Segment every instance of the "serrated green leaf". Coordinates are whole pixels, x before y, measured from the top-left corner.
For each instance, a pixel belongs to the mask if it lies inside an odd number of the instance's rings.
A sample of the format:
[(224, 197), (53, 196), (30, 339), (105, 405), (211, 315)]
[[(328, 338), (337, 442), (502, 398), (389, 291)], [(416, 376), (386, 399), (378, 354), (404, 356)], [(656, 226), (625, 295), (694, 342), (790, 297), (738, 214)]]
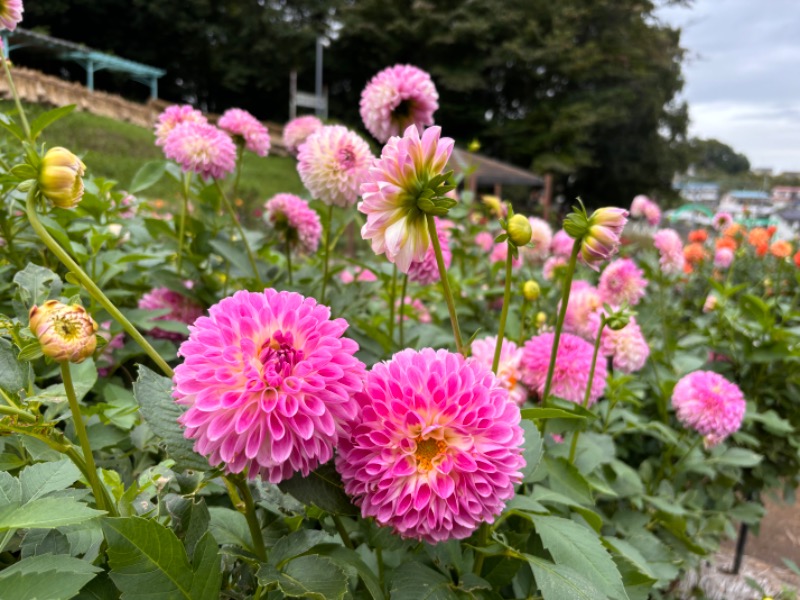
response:
[(736, 448), (732, 447), (726, 449), (722, 454), (709, 457), (707, 462), (740, 467), (753, 467), (757, 465), (762, 461), (763, 457), (755, 452), (742, 448)]
[(23, 559), (0, 572), (0, 585), (3, 600), (68, 600), (78, 594), (81, 588), (94, 578), (101, 569), (86, 561), (64, 555), (44, 554)]
[(317, 545), (332, 542), (333, 540), (332, 536), (323, 531), (315, 530), (301, 529), (279, 540), (275, 545), (270, 552), (269, 562), (280, 569), (283, 563), (307, 552)]
[[(94, 361), (90, 358), (78, 364), (69, 364), (71, 372), (75, 394), (78, 401), (82, 400), (92, 389), (97, 381), (98, 377), (98, 373)], [(49, 387), (37, 396), (37, 400), (62, 403), (66, 404), (68, 400), (63, 383), (59, 383)]]
[(76, 105), (73, 104), (49, 110), (37, 116), (30, 124), (30, 131), (33, 140), (36, 140), (40, 133), (48, 126), (71, 113), (75, 109)]
[(545, 455), (542, 463), (546, 466), (551, 488), (555, 491), (570, 497), (583, 504), (593, 504), (593, 501), (589, 484), (579, 471), (564, 458), (553, 458)]
[(523, 430), (525, 442), (523, 454), (526, 464), (522, 471), (523, 481), (527, 481), (529, 477), (533, 475), (540, 463), (543, 455), (543, 443), (541, 435), (537, 427), (528, 420), (524, 420), (520, 424)]
[(307, 505), (313, 504), (324, 510), (333, 514), (352, 516), (358, 515), (359, 511), (350, 501), (349, 497), (345, 493), (341, 478), (332, 463), (323, 464), (304, 478), (298, 472), (291, 478), (280, 483), (279, 488), (284, 492), (290, 494), (300, 501)]
[(163, 177), (166, 172), (166, 161), (162, 160), (148, 161), (140, 168), (134, 176), (130, 185), (129, 192), (132, 194), (137, 194), (153, 186)]
[(347, 578), (345, 573), (334, 561), (327, 557), (318, 555), (307, 555), (295, 559), (289, 562), (278, 576), (277, 582), (280, 589), (287, 597), (295, 597), (308, 598), (312, 600), (341, 600), (347, 591)]
[(57, 297), (61, 290), (62, 283), (57, 274), (46, 268), (30, 263), (29, 263), (24, 270), (20, 271), (14, 276), (13, 281), (18, 287), (20, 298), (28, 311), (34, 305), (42, 305), (46, 300)]
[(0, 338), (0, 387), (8, 393), (16, 395), (19, 390), (28, 388), (32, 375), (30, 365), (18, 359), (15, 349), (10, 342), (3, 338)]
[(344, 568), (350, 567), (354, 569), (363, 582), (367, 590), (374, 600), (383, 600), (385, 597), (380, 582), (373, 572), (356, 552), (340, 545), (330, 545), (319, 551), (320, 554), (329, 557), (335, 562)]
[(20, 473), (19, 480), (22, 487), (22, 501), (27, 502), (44, 496), (51, 492), (67, 488), (80, 478), (80, 470), (68, 459), (55, 462), (38, 463), (27, 467)]
[(233, 545), (254, 553), (252, 540), (245, 517), (240, 513), (229, 508), (212, 506), (208, 508), (210, 516), (210, 520), (209, 529), (219, 545)]
[(581, 575), (581, 570), (577, 571), (564, 564), (556, 564), (536, 556), (525, 554), (524, 556), (528, 561), (544, 600), (607, 600), (607, 596), (597, 589)]
[(396, 570), (393, 577), (389, 596), (393, 600), (458, 600), (458, 597), (451, 588), (453, 582), (442, 574), (427, 567), (416, 561), (411, 561), (403, 564)]
[(103, 513), (75, 500), (64, 498), (52, 497), (50, 498), (40, 498), (19, 506), (12, 505), (0, 507), (0, 531), (11, 529), (50, 528), (80, 523), (96, 517)]
[(168, 378), (158, 375), (143, 365), (139, 365), (139, 377), (133, 385), (134, 395), (141, 409), (142, 416), (155, 434), (165, 442), (169, 457), (176, 461), (177, 470), (191, 469), (201, 471), (210, 470), (207, 460), (193, 451), (191, 441), (184, 438), (182, 430), (177, 420), (184, 410), (172, 399), (172, 381)]
[(197, 543), (194, 552), (192, 566), (194, 573), (190, 593), (190, 597), (194, 600), (216, 600), (219, 596), (222, 580), (222, 572), (220, 566), (220, 558), (218, 546), (210, 532), (206, 532)]

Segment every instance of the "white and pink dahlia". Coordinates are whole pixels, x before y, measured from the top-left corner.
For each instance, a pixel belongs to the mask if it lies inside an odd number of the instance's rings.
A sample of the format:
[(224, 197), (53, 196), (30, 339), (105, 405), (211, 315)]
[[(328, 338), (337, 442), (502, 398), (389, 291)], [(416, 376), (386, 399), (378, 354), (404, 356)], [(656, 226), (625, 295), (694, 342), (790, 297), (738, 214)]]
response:
[(236, 147), (230, 136), (216, 127), (207, 123), (185, 122), (174, 128), (168, 135), (163, 147), (166, 157), (179, 163), (184, 171), (197, 173), (205, 179), (212, 178), (219, 179), (234, 171), (236, 162)]
[(14, 31), (19, 22), (22, 20), (22, 14), (24, 11), (22, 0), (3, 0), (0, 4), (0, 27), (10, 31)]
[(592, 316), (600, 311), (603, 305), (603, 299), (599, 291), (593, 286), (584, 280), (577, 280), (573, 282), (564, 319), (563, 330), (577, 335), (593, 342), (597, 329), (597, 324), (592, 322)]
[(226, 132), (235, 140), (240, 139), (246, 149), (262, 157), (267, 156), (271, 145), (269, 132), (265, 126), (249, 112), (236, 108), (232, 108), (225, 111), (217, 123), (218, 127)]
[(723, 247), (716, 250), (714, 258), (714, 267), (722, 269), (728, 269), (731, 265), (733, 261), (734, 257), (734, 253), (732, 249), (725, 247)]
[(265, 203), (266, 218), (275, 228), (285, 233), (290, 247), (298, 247), (302, 252), (311, 253), (316, 251), (318, 247), (322, 230), (321, 222), (318, 214), (310, 207), (306, 201), (295, 195), (281, 192)]
[(680, 235), (675, 231), (671, 229), (661, 229), (654, 234), (653, 241), (655, 248), (659, 250), (660, 256), (659, 262), (662, 272), (666, 275), (674, 275), (683, 272), (685, 261), (683, 250), (683, 244)]
[[(430, 285), (440, 280), (440, 275), (434, 249), (432, 244), (430, 244), (423, 260), (413, 262), (409, 268), (408, 273), (409, 281), (423, 285)], [(446, 270), (450, 267), (452, 260), (452, 253), (450, 247), (450, 237), (449, 228), (444, 226), (442, 220), (436, 218), (437, 228), (437, 235), (442, 253), (443, 262)]]
[(347, 492), (361, 509), (363, 517), (374, 517), (379, 524), (392, 527), (400, 536), (434, 543), (468, 537), (484, 522), (491, 523), (514, 493), (514, 487), (521, 479), (523, 435), (519, 408), (509, 400), (507, 391), (490, 370), (477, 361), (464, 359), (460, 354), (426, 348), (419, 351), (409, 349), (399, 352), (389, 361), (376, 364), (367, 375), (364, 391), (355, 395), (359, 415), (339, 444), (336, 464)]
[(396, 264), (403, 273), (407, 273), (412, 263), (424, 260), (430, 241), (425, 213), (417, 207), (420, 193), (426, 189), (429, 181), (443, 172), (452, 152), (454, 141), (450, 138), (440, 138), (441, 130), (438, 126), (427, 129), (421, 138), (416, 126), (409, 126), (402, 137), (392, 137), (384, 147), (380, 159), (376, 160), (370, 169), (367, 181), (360, 187), (363, 198), (357, 209), (368, 217), (361, 231), (362, 238), (370, 240), (374, 254), (385, 254), (389, 261)]
[(605, 327), (601, 336), (601, 345), (602, 353), (606, 356), (612, 357), (612, 362), (614, 369), (627, 373), (636, 372), (643, 368), (650, 354), (650, 348), (642, 333), (640, 328), (634, 317), (630, 317), (629, 323), (620, 330), (615, 330)]
[(645, 294), (648, 282), (644, 277), (644, 273), (632, 259), (618, 259), (613, 261), (605, 268), (600, 277), (598, 290), (603, 302), (615, 305), (626, 303), (631, 306), (638, 304)]
[[(508, 243), (504, 241), (493, 245), (489, 257), (491, 263), (501, 263), (505, 265), (508, 255)], [(523, 262), (521, 254), (518, 254), (516, 257), (512, 257), (512, 267), (516, 269), (522, 266)]]
[[(518, 405), (522, 406), (527, 398), (527, 391), (520, 383), (522, 377), (520, 367), (522, 356), (522, 351), (512, 340), (504, 339), (501, 348), (500, 359), (496, 376), (509, 393), (509, 398)], [(471, 348), (473, 358), (491, 370), (493, 363), (497, 340), (497, 336), (489, 336), (482, 339), (473, 341)]]
[(261, 477), (275, 484), (299, 472), (305, 476), (318, 465), (330, 460), (348, 421), (356, 417), (358, 406), (352, 395), (363, 390), (365, 366), (354, 357), (359, 345), (342, 335), (349, 325), (342, 319), (330, 320), (330, 309), (296, 293), (268, 289), (263, 292), (240, 291), (211, 307), (208, 315), (198, 319), (190, 329), (190, 338), (181, 345), (179, 353), (186, 360), (175, 369), (173, 396), (177, 403), (189, 407), (178, 420), (185, 428), (184, 436), (195, 440), (194, 450), (208, 458), (212, 466), (222, 465), (229, 474), (247, 471), (250, 478)]
[(419, 68), (409, 65), (397, 65), (385, 69), (373, 77), (361, 93), (360, 113), (366, 129), (380, 142), (384, 143), (392, 136), (398, 135), (412, 125), (416, 126), (421, 134), (425, 127), (434, 125), (433, 114), (438, 108), (438, 94), (429, 74)]
[(295, 156), (301, 144), (305, 142), (308, 137), (316, 132), (323, 127), (322, 121), (314, 115), (306, 115), (291, 120), (284, 126), (283, 133), (283, 141), (287, 151)]
[[(589, 377), (593, 355), (593, 345), (577, 336), (567, 333), (562, 333), (560, 338), (551, 388), (552, 395), (576, 403), (582, 403), (589, 381)], [(521, 360), (522, 380), (530, 390), (542, 395), (544, 390), (554, 339), (554, 333), (545, 333), (532, 338), (525, 343)], [(603, 394), (606, 382), (607, 370), (604, 360), (598, 360), (591, 386), (589, 405), (594, 404)]]
[(551, 243), (551, 250), (554, 255), (558, 257), (569, 258), (572, 252), (575, 241), (565, 230), (561, 229), (553, 236)]
[(689, 374), (680, 379), (673, 390), (672, 403), (678, 418), (684, 426), (691, 428), (704, 436), (706, 448), (716, 445), (740, 429), (745, 414), (746, 404), (743, 393), (739, 387), (718, 374), (710, 371), (698, 371)]
[(551, 227), (545, 220), (535, 217), (529, 217), (529, 221), (531, 228), (531, 243), (533, 247), (524, 247), (523, 253), (532, 260), (537, 261), (544, 261), (550, 254), (550, 248), (553, 238), (553, 232)]
[(344, 126), (337, 125), (323, 127), (313, 134), (299, 147), (297, 169), (303, 184), (313, 196), (328, 205), (347, 207), (355, 204), (358, 199), (360, 186), (367, 178), (369, 168), (374, 159), (367, 142)]
[(178, 126), (186, 122), (207, 124), (207, 119), (202, 112), (189, 105), (173, 105), (166, 108), (159, 116), (155, 125), (156, 145), (163, 146), (166, 142), (167, 138), (172, 131)]
[[(160, 311), (167, 310), (168, 312), (153, 319), (155, 321), (172, 321), (190, 325), (204, 313), (203, 308), (193, 300), (180, 293), (164, 287), (153, 289), (141, 297), (138, 302), (138, 308), (146, 310)], [(153, 337), (159, 339), (167, 339), (178, 342), (187, 338), (184, 334), (174, 331), (168, 331), (156, 326), (148, 332)]]
[(723, 231), (735, 222), (731, 214), (727, 212), (717, 212), (712, 219), (712, 225), (716, 231)]

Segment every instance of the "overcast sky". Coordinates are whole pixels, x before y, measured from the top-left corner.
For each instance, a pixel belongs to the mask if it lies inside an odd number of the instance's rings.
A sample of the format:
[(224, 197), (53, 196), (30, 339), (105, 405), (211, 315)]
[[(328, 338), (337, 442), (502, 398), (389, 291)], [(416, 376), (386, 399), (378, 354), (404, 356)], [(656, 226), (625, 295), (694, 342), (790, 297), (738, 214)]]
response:
[(684, 65), (685, 87), (683, 93), (689, 104), (691, 117), (690, 134), (705, 138), (717, 138), (748, 156), (752, 167), (771, 167), (777, 171), (800, 171), (800, 0), (695, 0), (691, 8), (671, 8), (659, 10), (659, 15), (665, 22), (683, 28), (682, 45), (689, 51)]

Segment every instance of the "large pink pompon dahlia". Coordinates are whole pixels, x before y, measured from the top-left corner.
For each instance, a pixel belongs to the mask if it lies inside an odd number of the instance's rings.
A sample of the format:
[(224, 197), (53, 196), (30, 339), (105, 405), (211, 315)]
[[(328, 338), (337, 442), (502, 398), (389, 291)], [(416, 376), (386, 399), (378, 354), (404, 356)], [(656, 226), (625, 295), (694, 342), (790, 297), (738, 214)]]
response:
[[(567, 333), (562, 333), (560, 338), (551, 389), (552, 395), (576, 403), (582, 403), (589, 380), (589, 376), (593, 355), (593, 345), (577, 336)], [(554, 339), (554, 333), (546, 333), (532, 338), (525, 343), (521, 360), (522, 380), (531, 390), (541, 395), (544, 390)], [(604, 360), (599, 359), (596, 366), (589, 399), (590, 406), (596, 402), (604, 392), (606, 382), (607, 370)]]
[(212, 177), (216, 179), (222, 178), (234, 171), (236, 162), (236, 147), (229, 135), (216, 127), (207, 123), (185, 122), (174, 128), (168, 135), (164, 144), (164, 152), (166, 157), (180, 164), (184, 171), (197, 173), (205, 179)]
[(438, 94), (429, 74), (419, 68), (409, 65), (396, 65), (385, 69), (373, 77), (362, 92), (360, 103), (360, 113), (366, 129), (380, 142), (385, 143), (391, 136), (398, 135), (410, 125), (416, 126), (421, 134), (424, 127), (434, 125), (433, 114), (438, 108)]
[(250, 113), (244, 110), (236, 108), (232, 108), (225, 111), (216, 124), (235, 139), (240, 138), (246, 149), (262, 157), (267, 156), (271, 145), (269, 133), (266, 127)]
[(318, 247), (322, 230), (321, 222), (318, 214), (310, 207), (306, 201), (295, 195), (286, 193), (276, 195), (265, 203), (266, 218), (275, 228), (286, 233), (290, 247), (297, 247), (301, 252), (314, 253)]
[[(509, 392), (509, 398), (518, 405), (524, 404), (528, 394), (526, 389), (519, 383), (522, 377), (520, 367), (522, 356), (522, 350), (511, 340), (503, 339), (497, 373), (497, 378)], [(492, 368), (497, 341), (497, 336), (489, 336), (485, 338), (473, 341), (471, 348), (473, 358), (488, 368)]]
[(363, 200), (358, 206), (358, 210), (366, 215), (367, 219), (361, 231), (362, 238), (370, 240), (374, 254), (386, 254), (387, 259), (397, 265), (401, 272), (407, 273), (412, 262), (424, 260), (430, 241), (425, 213), (417, 206), (420, 193), (427, 189), (428, 183), (435, 177), (442, 174), (453, 150), (454, 142), (451, 138), (440, 138), (441, 130), (438, 126), (427, 129), (421, 137), (415, 125), (406, 129), (403, 138), (392, 137), (384, 147), (380, 159), (376, 160), (369, 170), (368, 178), (361, 187)]
[(261, 293), (240, 291), (211, 307), (208, 316), (199, 318), (190, 329), (190, 338), (181, 345), (179, 353), (186, 360), (175, 369), (173, 396), (179, 404), (189, 407), (179, 420), (185, 428), (184, 436), (195, 440), (194, 450), (208, 457), (211, 466), (223, 465), (228, 473), (239, 473), (246, 469), (251, 479), (259, 475), (275, 484), (299, 472), (304, 475), (330, 459), (348, 420), (355, 418), (358, 409), (352, 394), (362, 391), (365, 366), (353, 356), (359, 347), (355, 342), (342, 336), (348, 325), (343, 319), (330, 320), (330, 309), (296, 293), (268, 289)]
[(172, 131), (178, 126), (187, 122), (200, 123), (207, 124), (207, 119), (200, 110), (198, 110), (189, 105), (173, 105), (166, 108), (159, 116), (155, 125), (156, 145), (163, 146), (166, 142), (167, 138)]
[(328, 205), (347, 207), (355, 204), (358, 199), (360, 186), (366, 180), (368, 170), (374, 158), (366, 141), (343, 126), (338, 125), (323, 127), (307, 138), (298, 151), (298, 172), (304, 185), (314, 197)]
[(603, 271), (600, 277), (598, 290), (603, 302), (615, 305), (626, 303), (631, 306), (638, 304), (645, 294), (648, 282), (644, 277), (644, 273), (632, 259), (618, 259), (611, 262)]
[(306, 115), (291, 120), (284, 126), (283, 133), (283, 141), (287, 151), (291, 154), (296, 155), (301, 144), (311, 135), (315, 133), (324, 126), (322, 121), (314, 115)]
[(460, 354), (427, 348), (420, 351), (409, 349), (397, 353), (390, 361), (376, 364), (367, 375), (364, 391), (356, 395), (359, 408), (358, 418), (340, 443), (336, 463), (347, 492), (361, 508), (363, 517), (375, 517), (380, 524), (392, 527), (400, 536), (434, 543), (468, 537), (483, 522), (491, 523), (514, 493), (514, 486), (521, 480), (523, 432), (519, 425), (520, 412), (491, 371), (477, 361), (464, 359)]
[(676, 411), (678, 418), (685, 427), (692, 428), (705, 437), (706, 448), (716, 445), (740, 429), (746, 409), (746, 404), (743, 393), (739, 387), (718, 374), (710, 371), (696, 371), (685, 376), (678, 381), (673, 391), (672, 404)]

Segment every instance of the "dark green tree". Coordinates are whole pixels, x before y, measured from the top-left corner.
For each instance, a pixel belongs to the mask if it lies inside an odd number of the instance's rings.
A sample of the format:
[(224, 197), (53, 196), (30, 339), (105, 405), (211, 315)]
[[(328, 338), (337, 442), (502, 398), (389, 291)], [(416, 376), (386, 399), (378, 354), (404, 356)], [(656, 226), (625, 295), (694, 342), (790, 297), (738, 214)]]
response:
[(689, 143), (689, 158), (691, 162), (699, 171), (712, 174), (717, 173), (722, 173), (733, 175), (745, 173), (750, 170), (750, 162), (744, 154), (738, 153), (730, 146), (716, 139), (708, 139), (692, 138)]

